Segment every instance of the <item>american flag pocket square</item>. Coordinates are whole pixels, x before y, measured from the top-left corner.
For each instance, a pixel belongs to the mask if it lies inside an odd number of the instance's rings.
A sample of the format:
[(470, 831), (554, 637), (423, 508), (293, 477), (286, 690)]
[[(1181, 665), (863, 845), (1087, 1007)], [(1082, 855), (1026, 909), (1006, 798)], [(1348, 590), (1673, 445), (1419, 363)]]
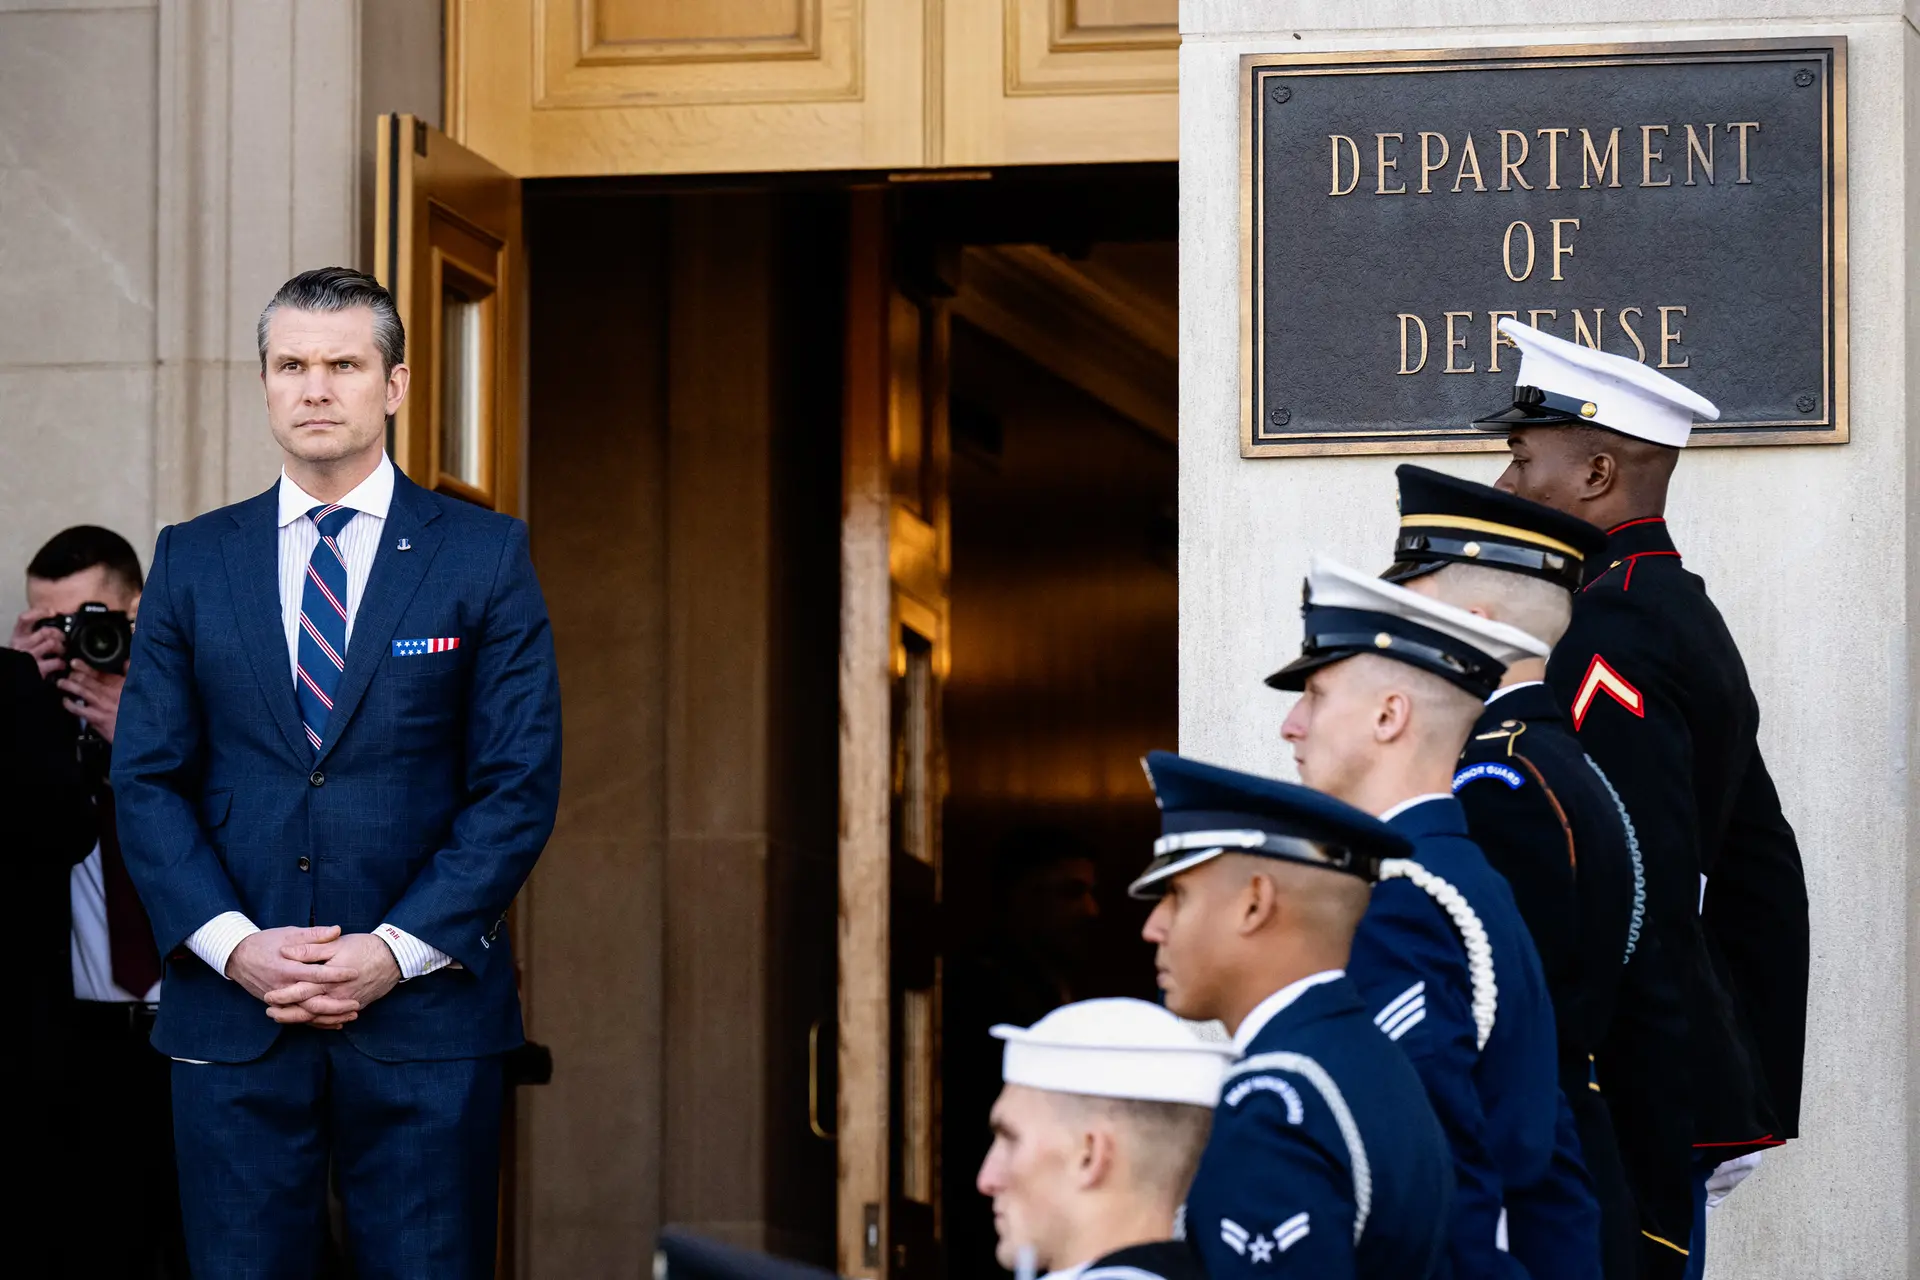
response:
[(398, 657), (423, 655), (457, 650), (461, 643), (460, 637), (442, 637), (438, 638), (399, 639), (393, 640), (393, 656)]

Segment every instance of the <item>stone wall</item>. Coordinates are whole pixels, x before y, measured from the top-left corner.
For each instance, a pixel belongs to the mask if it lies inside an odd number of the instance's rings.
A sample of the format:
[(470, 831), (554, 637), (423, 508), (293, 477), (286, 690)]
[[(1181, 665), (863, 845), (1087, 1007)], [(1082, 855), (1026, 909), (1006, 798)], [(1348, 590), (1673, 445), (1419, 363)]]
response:
[[(1694, 571), (1702, 573), (1743, 648), (1763, 710), (1762, 742), (1805, 855), (1813, 916), (1813, 972), (1802, 1140), (1775, 1154), (1713, 1220), (1710, 1277), (1793, 1280), (1907, 1275), (1912, 1264), (1913, 1114), (1907, 1009), (1916, 887), (1908, 866), (1913, 655), (1908, 639), (1914, 468), (1907, 441), (1918, 421), (1920, 302), (1915, 301), (1920, 167), (1920, 41), (1912, 2), (1865, 0), (1839, 19), (1811, 0), (1349, 0), (1337, 6), (1302, 0), (1186, 0), (1181, 68), (1181, 749), (1209, 760), (1292, 775), (1279, 727), (1290, 702), (1259, 683), (1299, 643), (1300, 582), (1312, 550), (1360, 566), (1381, 564), (1395, 525), (1393, 457), (1244, 460), (1238, 454), (1240, 337), (1233, 299), (1239, 295), (1239, 57), (1244, 53), (1767, 37), (1838, 33), (1848, 35), (1852, 442), (1840, 446), (1694, 450), (1683, 458), (1671, 505), (1675, 537)], [(1502, 465), (1491, 455), (1449, 455), (1440, 467), (1490, 481)]]
[[(279, 467), (260, 407), (254, 320), (275, 286), (301, 268), (369, 259), (373, 118), (382, 109), (439, 117), (439, 0), (0, 0), (0, 316), (0, 583), (14, 583), (34, 548), (69, 523), (98, 522), (122, 531), (145, 557), (159, 526), (265, 489)], [(0, 612), (13, 610), (20, 588), (0, 585)]]

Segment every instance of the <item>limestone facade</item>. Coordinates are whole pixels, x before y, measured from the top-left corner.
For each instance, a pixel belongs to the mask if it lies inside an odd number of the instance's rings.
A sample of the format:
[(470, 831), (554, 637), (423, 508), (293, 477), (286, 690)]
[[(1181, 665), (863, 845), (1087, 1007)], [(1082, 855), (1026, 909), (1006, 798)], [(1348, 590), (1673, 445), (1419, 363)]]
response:
[[(1843, 33), (1848, 38), (1852, 441), (1840, 446), (1700, 449), (1683, 457), (1670, 509), (1676, 542), (1712, 592), (1742, 647), (1763, 710), (1762, 742), (1805, 857), (1813, 920), (1813, 966), (1802, 1140), (1776, 1153), (1713, 1219), (1709, 1277), (1749, 1280), (1905, 1276), (1916, 1267), (1913, 1036), (1909, 1015), (1920, 885), (1912, 869), (1915, 650), (1908, 633), (1916, 586), (1914, 432), (1920, 425), (1920, 217), (1920, 5), (1864, 0), (1839, 13), (1817, 0), (1425, 0), (1185, 0), (1181, 68), (1181, 749), (1234, 767), (1292, 772), (1279, 729), (1290, 702), (1259, 683), (1299, 641), (1300, 582), (1312, 550), (1358, 565), (1378, 564), (1394, 533), (1393, 457), (1242, 459), (1239, 454), (1239, 366), (1238, 279), (1240, 149), (1238, 58), (1245, 53), (1725, 39)], [(1503, 465), (1495, 455), (1450, 455), (1438, 465), (1490, 482)]]

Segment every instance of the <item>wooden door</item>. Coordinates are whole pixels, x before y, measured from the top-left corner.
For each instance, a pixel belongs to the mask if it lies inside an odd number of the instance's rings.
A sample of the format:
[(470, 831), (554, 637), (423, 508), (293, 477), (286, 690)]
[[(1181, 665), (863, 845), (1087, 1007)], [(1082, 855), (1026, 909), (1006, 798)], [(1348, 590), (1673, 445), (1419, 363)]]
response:
[(376, 274), (393, 293), (407, 334), (410, 391), (390, 429), (389, 449), (397, 466), (420, 485), (496, 510), (522, 516), (524, 260), (520, 182), (411, 114), (380, 116), (377, 155)]
[(946, 787), (940, 723), (940, 691), (949, 666), (946, 372), (949, 328), (944, 299), (910, 295), (895, 278), (884, 191), (853, 192), (850, 231), (842, 552), (840, 927), (839, 957), (838, 1258), (842, 1275), (919, 1279), (940, 1275), (940, 1056), (942, 967), (939, 953), (942, 803)]
[(924, 151), (926, 10), (917, 0), (446, 0), (446, 31), (449, 132), (522, 176), (853, 169), (919, 165)]
[[(396, 466), (419, 485), (501, 512), (523, 516), (524, 409), (522, 391), (525, 276), (520, 182), (410, 114), (383, 114), (378, 118), (374, 274), (393, 295), (406, 333), (411, 389), (389, 427), (388, 450)], [(517, 1090), (508, 1087), (503, 1109), (495, 1276), (511, 1280), (517, 1267)], [(510, 935), (518, 930), (518, 901), (506, 920)]]
[(1178, 155), (1178, 0), (946, 0), (940, 162), (952, 166), (1174, 160)]
[(446, 0), (448, 133), (522, 177), (814, 170), (927, 169), (1177, 159), (1178, 0), (597, 0)]

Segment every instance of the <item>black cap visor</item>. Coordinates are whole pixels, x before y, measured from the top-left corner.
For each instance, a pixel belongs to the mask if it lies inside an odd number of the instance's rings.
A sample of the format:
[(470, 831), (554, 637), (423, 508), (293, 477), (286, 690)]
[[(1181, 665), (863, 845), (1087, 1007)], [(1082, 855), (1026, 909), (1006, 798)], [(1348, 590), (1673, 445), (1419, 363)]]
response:
[(1584, 564), (1583, 558), (1570, 549), (1556, 550), (1508, 540), (1496, 534), (1432, 527), (1403, 530), (1395, 548), (1398, 559), (1380, 576), (1389, 582), (1404, 583), (1454, 562), (1537, 577), (1571, 591), (1580, 589)]
[(1266, 685), (1284, 691), (1303, 692), (1307, 679), (1317, 670), (1364, 653), (1395, 660), (1435, 674), (1483, 700), (1498, 687), (1506, 666), (1489, 655), (1450, 636), (1395, 616), (1363, 610), (1330, 608), (1305, 610), (1306, 633), (1300, 656), (1267, 678)]
[(1471, 425), (1485, 431), (1508, 431), (1516, 427), (1564, 425), (1581, 423), (1587, 421), (1573, 414), (1538, 406), (1516, 405), (1494, 414), (1473, 420)]
[(1510, 430), (1514, 427), (1575, 424), (1604, 425), (1595, 421), (1597, 410), (1594, 404), (1538, 388), (1523, 385), (1515, 387), (1512, 406), (1498, 413), (1474, 420), (1472, 425), (1483, 430), (1494, 431)]
[(1437, 571), (1450, 561), (1447, 557), (1434, 556), (1430, 558), (1410, 559), (1398, 559), (1379, 575), (1381, 580), (1401, 585)]

